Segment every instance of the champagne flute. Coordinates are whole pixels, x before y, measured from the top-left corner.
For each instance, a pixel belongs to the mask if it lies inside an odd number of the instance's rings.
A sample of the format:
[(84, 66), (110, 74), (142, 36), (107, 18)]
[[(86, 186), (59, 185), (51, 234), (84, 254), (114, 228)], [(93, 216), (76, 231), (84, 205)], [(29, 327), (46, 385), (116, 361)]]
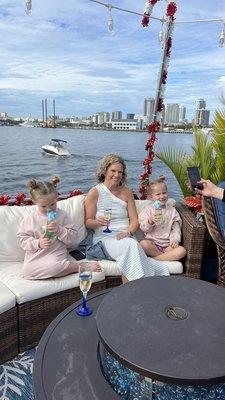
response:
[(106, 207), (104, 211), (104, 217), (107, 222), (107, 226), (103, 231), (103, 233), (110, 233), (113, 231), (109, 229), (109, 225), (111, 220), (112, 211), (111, 207)]
[(79, 266), (79, 283), (80, 289), (82, 292), (83, 298), (83, 302), (81, 306), (76, 310), (77, 315), (82, 316), (88, 316), (92, 314), (92, 310), (87, 306), (86, 302), (87, 294), (91, 287), (92, 283), (92, 270), (88, 266), (86, 262), (83, 266), (82, 263)]

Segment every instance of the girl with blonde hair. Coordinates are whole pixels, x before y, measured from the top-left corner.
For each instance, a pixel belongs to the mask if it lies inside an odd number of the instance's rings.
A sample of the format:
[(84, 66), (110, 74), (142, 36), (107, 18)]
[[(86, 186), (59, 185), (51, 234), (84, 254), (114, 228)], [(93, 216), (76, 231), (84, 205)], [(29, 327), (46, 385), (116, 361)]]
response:
[[(67, 246), (74, 244), (77, 233), (74, 224), (71, 220), (69, 215), (63, 210), (57, 208), (58, 193), (56, 189), (59, 178), (54, 176), (50, 182), (39, 182), (32, 178), (28, 183), (28, 187), (30, 190), (30, 195), (33, 202), (36, 206), (31, 214), (22, 221), (17, 234), (21, 246), (25, 251), (25, 256), (23, 268), (23, 276), (27, 279), (45, 279), (53, 277), (62, 277), (77, 272), (79, 268), (79, 263), (75, 261), (70, 262), (67, 258)], [(101, 267), (97, 262), (87, 263), (93, 271), (100, 271)]]

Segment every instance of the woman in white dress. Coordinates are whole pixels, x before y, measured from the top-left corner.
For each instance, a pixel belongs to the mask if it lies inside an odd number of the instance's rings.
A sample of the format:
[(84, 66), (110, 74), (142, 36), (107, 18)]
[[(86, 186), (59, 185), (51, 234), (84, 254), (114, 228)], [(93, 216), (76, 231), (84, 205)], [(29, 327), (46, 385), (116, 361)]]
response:
[[(123, 159), (119, 155), (113, 154), (109, 154), (100, 161), (99, 168), (96, 174), (99, 184), (90, 190), (85, 201), (85, 217), (86, 227), (94, 230), (93, 242), (94, 244), (101, 240), (110, 256), (117, 261), (117, 265), (121, 272), (124, 283), (136, 279), (147, 276), (162, 275), (169, 275), (167, 264), (163, 262), (147, 257), (144, 251), (138, 242), (133, 236), (138, 227), (138, 218), (132, 191), (125, 185), (126, 181), (126, 165)], [(104, 215), (105, 208), (111, 208), (110, 234), (103, 232), (108, 223)]]

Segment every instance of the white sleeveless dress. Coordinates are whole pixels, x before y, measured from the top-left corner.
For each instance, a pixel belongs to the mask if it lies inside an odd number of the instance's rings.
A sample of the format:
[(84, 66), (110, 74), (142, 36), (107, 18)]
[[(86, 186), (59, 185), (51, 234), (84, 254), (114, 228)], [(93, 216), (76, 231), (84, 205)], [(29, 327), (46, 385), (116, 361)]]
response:
[(96, 186), (98, 193), (98, 197), (96, 217), (100, 216), (104, 216), (104, 209), (109, 206), (112, 210), (112, 218), (110, 224), (110, 229), (113, 233), (103, 233), (104, 227), (98, 227), (95, 231), (93, 238), (93, 242), (96, 243), (101, 240), (110, 256), (117, 261), (117, 266), (121, 272), (129, 281), (141, 278), (142, 277), (160, 275), (169, 275), (169, 271), (166, 263), (147, 257), (140, 244), (133, 238), (125, 238), (120, 240), (116, 239), (116, 235), (120, 232), (129, 230), (129, 221), (126, 202), (113, 195), (107, 187), (102, 183)]

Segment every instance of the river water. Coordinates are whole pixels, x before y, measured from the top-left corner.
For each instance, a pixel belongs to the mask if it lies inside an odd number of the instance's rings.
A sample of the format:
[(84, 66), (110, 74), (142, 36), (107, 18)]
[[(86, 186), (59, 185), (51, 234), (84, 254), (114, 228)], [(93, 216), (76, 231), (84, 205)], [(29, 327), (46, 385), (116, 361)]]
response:
[[(129, 186), (138, 194), (139, 176), (143, 171), (142, 163), (147, 154), (145, 147), (148, 135), (142, 132), (123, 132), (92, 130), (70, 129), (57, 129), (13, 127), (0, 126), (0, 151), (1, 155), (0, 168), (0, 194), (7, 193), (12, 197), (17, 193), (22, 192), (28, 195), (28, 191), (26, 185), (28, 180), (33, 177), (39, 180), (49, 180), (53, 175), (57, 175), (61, 178), (58, 187), (59, 192), (66, 195), (76, 187), (86, 193), (96, 182), (94, 175), (99, 161), (103, 156), (109, 153), (117, 153), (124, 157), (127, 164)], [(156, 141), (155, 150), (167, 146), (173, 146), (189, 152), (193, 143), (193, 135), (189, 134), (185, 134), (159, 133), (157, 143)], [(167, 177), (169, 196), (178, 199), (182, 198), (179, 186), (174, 176), (168, 168), (160, 161), (155, 159), (153, 163), (153, 170), (152, 179), (157, 176), (163, 174)], [(41, 153), (41, 146), (49, 143), (51, 138), (58, 138), (68, 141), (67, 146), (72, 155), (65, 158), (50, 156)]]

